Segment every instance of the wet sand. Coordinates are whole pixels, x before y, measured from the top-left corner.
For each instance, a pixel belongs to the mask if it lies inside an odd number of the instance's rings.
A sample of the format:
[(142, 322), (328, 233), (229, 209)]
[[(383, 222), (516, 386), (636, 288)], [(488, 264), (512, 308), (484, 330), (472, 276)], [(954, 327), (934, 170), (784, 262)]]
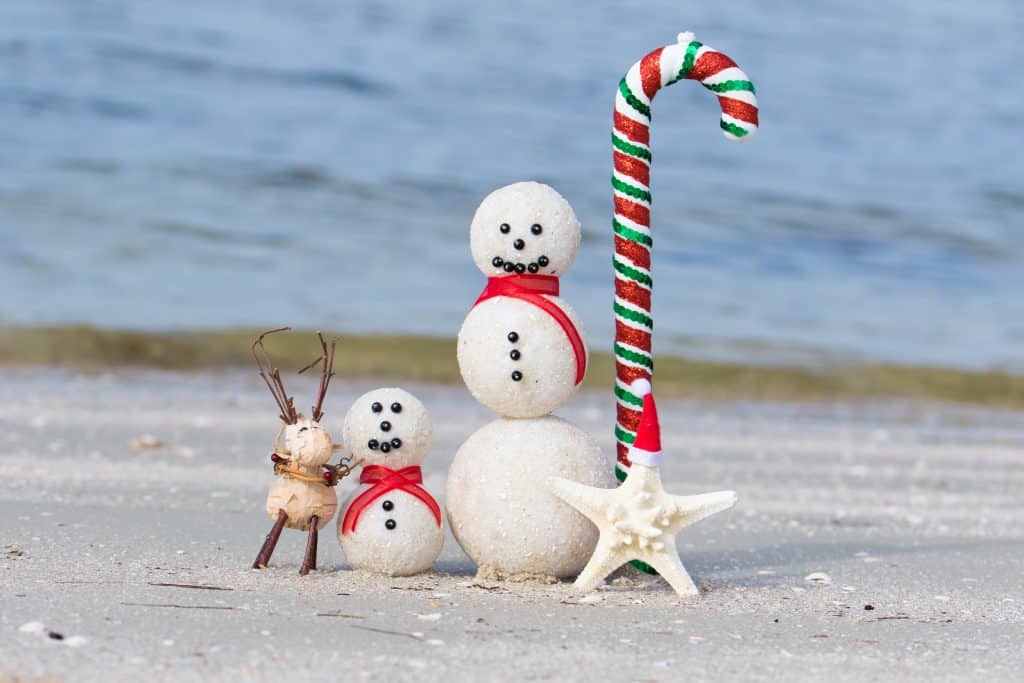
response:
[[(269, 571), (248, 569), (270, 524), (262, 505), (272, 476), (268, 456), (276, 426), (273, 402), (252, 373), (192, 374), (137, 372), (86, 376), (67, 371), (5, 369), (0, 381), (0, 681), (17, 680), (315, 680), (684, 680), (1014, 680), (1024, 664), (1024, 413), (907, 402), (791, 404), (661, 402), (666, 486), (682, 494), (733, 487), (741, 496), (737, 507), (689, 529), (679, 538), (684, 562), (706, 593), (700, 603), (682, 603), (656, 578), (628, 576), (580, 601), (562, 585), (481, 582), (450, 536), (436, 573), (401, 580), (348, 572), (330, 526), (321, 539), (320, 571), (297, 577), (305, 536), (286, 530)], [(457, 386), (411, 386), (435, 417), (435, 446), (425, 465), (426, 486), (439, 496), (447, 466), (463, 438), (493, 417)], [(612, 467), (611, 404), (603, 393), (586, 393), (561, 414), (600, 437)], [(326, 423), (335, 433), (350, 402), (371, 384), (339, 381), (326, 402)], [(313, 384), (292, 382), (299, 407), (308, 404)], [(131, 441), (150, 434), (163, 446), (138, 450)], [(815, 571), (828, 575), (826, 584), (805, 579)]]

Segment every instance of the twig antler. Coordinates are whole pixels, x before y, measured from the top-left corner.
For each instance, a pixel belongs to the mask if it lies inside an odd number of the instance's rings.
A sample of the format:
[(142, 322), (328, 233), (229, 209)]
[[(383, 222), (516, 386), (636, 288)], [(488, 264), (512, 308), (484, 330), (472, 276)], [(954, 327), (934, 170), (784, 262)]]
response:
[(270, 390), (281, 412), (280, 417), (285, 424), (291, 425), (297, 422), (298, 416), (294, 406), (293, 398), (288, 396), (281, 379), (280, 370), (273, 365), (263, 345), (264, 338), (272, 334), (290, 330), (289, 326), (266, 331), (258, 336), (251, 348), (253, 357), (259, 369), (259, 374)]
[(335, 352), (336, 340), (332, 340), (329, 347), (325, 341), (321, 331), (317, 332), (323, 354), (297, 372), (301, 374), (319, 364), (321, 365), (321, 374), (320, 383), (315, 403), (312, 409), (312, 420), (319, 422), (324, 414), (322, 408), (331, 378), (334, 376), (333, 367)]

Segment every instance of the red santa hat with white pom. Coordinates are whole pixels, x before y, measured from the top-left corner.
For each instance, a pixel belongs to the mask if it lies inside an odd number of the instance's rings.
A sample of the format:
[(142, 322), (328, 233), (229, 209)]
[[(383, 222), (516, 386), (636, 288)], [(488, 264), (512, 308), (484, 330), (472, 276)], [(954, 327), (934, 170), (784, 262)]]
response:
[(642, 410), (635, 440), (629, 449), (628, 456), (631, 463), (652, 467), (658, 467), (662, 459), (662, 452), (660, 440), (660, 426), (651, 384), (648, 380), (641, 378), (633, 381), (630, 387), (633, 394), (642, 398)]

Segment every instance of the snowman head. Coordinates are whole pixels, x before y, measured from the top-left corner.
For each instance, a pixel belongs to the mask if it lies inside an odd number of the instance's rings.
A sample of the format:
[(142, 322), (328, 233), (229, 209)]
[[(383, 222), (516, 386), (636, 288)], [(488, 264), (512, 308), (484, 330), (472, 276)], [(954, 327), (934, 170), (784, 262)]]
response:
[(368, 392), (357, 399), (345, 416), (343, 430), (344, 442), (356, 460), (363, 460), (363, 465), (380, 465), (393, 470), (421, 463), (430, 448), (432, 439), (432, 426), (430, 418), (423, 404), (411, 394), (401, 388), (380, 388)]
[(515, 183), (495, 190), (485, 198), (475, 213), (470, 230), (471, 249), (476, 266), (488, 277), (525, 273), (555, 275), (563, 274), (575, 258), (581, 241), (580, 224), (569, 203), (550, 186), (531, 181)]

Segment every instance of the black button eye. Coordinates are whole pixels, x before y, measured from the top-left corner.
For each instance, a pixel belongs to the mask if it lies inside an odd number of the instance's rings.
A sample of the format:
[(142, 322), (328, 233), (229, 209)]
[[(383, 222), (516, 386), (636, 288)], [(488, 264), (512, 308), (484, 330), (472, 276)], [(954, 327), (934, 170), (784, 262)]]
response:
[(368, 448), (372, 450), (376, 450), (378, 449), (380, 445), (377, 439), (370, 439), (367, 444)]
[(401, 413), (402, 409), (402, 405), (397, 402), (393, 402), (390, 407), (392, 412), (395, 413)]
[(371, 405), (371, 409), (373, 413), (378, 413), (382, 412), (383, 408), (382, 404), (379, 402), (375, 402)]
[(402, 443), (401, 439), (397, 438), (393, 438), (390, 443), (392, 448), (397, 449), (401, 448), (402, 444)]
[(543, 229), (541, 225), (537, 224), (533, 224), (531, 227), (531, 233), (535, 235), (540, 235), (543, 231)]
[(503, 260), (500, 256), (497, 256), (492, 259), (492, 265), (495, 267), (500, 268), (504, 265), (504, 261)]
[(509, 342), (514, 343), (518, 341), (519, 337), (518, 333), (514, 331), (512, 331), (508, 333), (507, 338)]
[(392, 426), (390, 422), (386, 420), (380, 423), (380, 429), (385, 432), (386, 432), (390, 431)]
[(511, 230), (510, 225), (506, 223), (502, 223), (499, 228), (500, 232), (504, 234), (508, 234)]
[(395, 529), (397, 525), (394, 519), (388, 519), (385, 523), (385, 527), (389, 530), (393, 530)]
[(389, 500), (385, 500), (382, 504), (382, 508), (386, 511), (390, 511), (394, 509), (394, 504), (393, 502)]
[(386, 442), (384, 442), (380, 444), (380, 448), (381, 452), (386, 453), (388, 453), (391, 449), (391, 447), (389, 443), (385, 441)]
[(525, 242), (522, 238), (517, 238), (513, 243), (513, 245), (516, 250), (521, 250), (525, 248)]
[(523, 376), (521, 372), (517, 370), (518, 371), (514, 371), (511, 375), (512, 380), (517, 382), (521, 380)]
[(549, 265), (550, 261), (549, 261), (548, 257), (542, 255), (542, 256), (539, 257), (537, 262), (541, 267), (545, 267)]

